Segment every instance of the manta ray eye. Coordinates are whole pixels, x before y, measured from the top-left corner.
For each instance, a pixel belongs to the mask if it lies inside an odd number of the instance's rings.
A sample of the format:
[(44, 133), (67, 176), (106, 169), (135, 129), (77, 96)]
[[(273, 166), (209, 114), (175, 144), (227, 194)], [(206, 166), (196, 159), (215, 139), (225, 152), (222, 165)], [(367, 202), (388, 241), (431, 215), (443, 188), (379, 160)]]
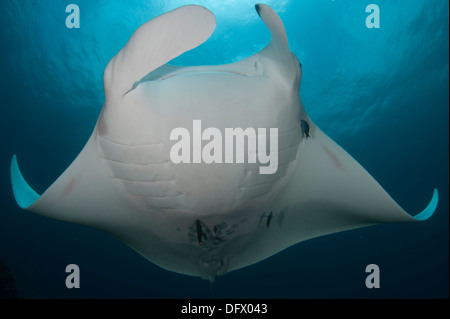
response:
[(310, 137), (309, 133), (310, 131), (310, 127), (308, 122), (304, 120), (301, 120), (301, 123), (302, 135), (306, 137), (306, 138)]

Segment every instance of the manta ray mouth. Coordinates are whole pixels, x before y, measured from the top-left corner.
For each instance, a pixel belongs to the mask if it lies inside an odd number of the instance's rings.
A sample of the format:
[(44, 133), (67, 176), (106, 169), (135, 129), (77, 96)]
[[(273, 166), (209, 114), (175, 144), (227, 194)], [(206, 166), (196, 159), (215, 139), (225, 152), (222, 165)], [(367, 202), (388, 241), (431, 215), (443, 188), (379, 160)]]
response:
[(206, 71), (202, 72), (192, 72), (188, 73), (170, 74), (165, 76), (158, 79), (162, 81), (171, 78), (176, 77), (202, 75), (209, 74), (213, 75), (214, 74), (222, 74), (235, 75), (247, 77), (251, 77), (251, 75), (237, 72), (231, 71)]
[(139, 81), (135, 83), (129, 91), (125, 95), (137, 88), (140, 84), (151, 82), (157, 82), (180, 77), (194, 76), (209, 75), (223, 75), (240, 76), (249, 78), (251, 77), (262, 76), (258, 74), (248, 73), (243, 73), (232, 71), (217, 71), (211, 70), (213, 71), (193, 71), (189, 72), (189, 71), (165, 74), (160, 74), (154, 71), (150, 73)]
[[(149, 82), (158, 82), (179, 77), (209, 75), (223, 75), (240, 76), (248, 78), (259, 77), (267, 77), (264, 73), (264, 69), (261, 63), (261, 57), (257, 54), (246, 59), (231, 64), (204, 66), (178, 66), (167, 64), (160, 66), (146, 75), (139, 81), (134, 83), (132, 87), (126, 94), (133, 90), (142, 83)], [(248, 61), (243, 67), (241, 66), (238, 71), (235, 64), (239, 64), (244, 61)]]

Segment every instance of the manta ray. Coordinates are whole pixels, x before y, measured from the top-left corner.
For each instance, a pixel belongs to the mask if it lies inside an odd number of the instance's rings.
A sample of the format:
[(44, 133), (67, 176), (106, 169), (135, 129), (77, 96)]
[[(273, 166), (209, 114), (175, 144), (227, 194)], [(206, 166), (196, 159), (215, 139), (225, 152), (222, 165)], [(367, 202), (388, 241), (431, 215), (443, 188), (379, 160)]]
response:
[[(358, 162), (320, 130), (308, 116), (299, 97), (302, 66), (296, 56), (290, 51), (284, 26), (278, 15), (268, 5), (258, 4), (255, 9), (271, 34), (271, 42), (259, 52), (238, 62), (215, 66), (176, 66), (166, 64), (181, 54), (198, 46), (207, 40), (215, 28), (215, 17), (207, 8), (195, 5), (183, 6), (153, 19), (139, 27), (120, 51), (108, 64), (104, 72), (105, 102), (91, 136), (82, 151), (58, 179), (40, 196), (26, 182), (20, 171), (16, 155), (12, 157), (11, 168), (12, 189), (17, 203), (21, 208), (55, 219), (85, 225), (105, 231), (128, 245), (150, 261), (168, 270), (212, 280), (217, 276), (256, 263), (302, 241), (327, 234), (383, 223), (423, 221), (433, 214), (439, 201), (436, 188), (428, 206), (415, 216), (406, 213)], [(173, 163), (169, 153), (176, 142), (170, 138), (171, 132), (176, 127), (192, 128), (195, 120), (200, 120), (204, 128), (212, 127), (222, 131), (228, 128), (278, 128), (277, 170), (271, 174), (260, 174), (258, 163), (247, 162), (241, 163)]]

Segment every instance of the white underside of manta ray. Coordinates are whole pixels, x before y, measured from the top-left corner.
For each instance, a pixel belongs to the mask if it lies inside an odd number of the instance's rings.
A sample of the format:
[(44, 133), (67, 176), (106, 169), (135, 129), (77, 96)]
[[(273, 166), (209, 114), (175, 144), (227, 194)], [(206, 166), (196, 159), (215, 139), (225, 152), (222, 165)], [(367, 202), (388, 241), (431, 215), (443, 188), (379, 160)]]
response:
[[(436, 189), (428, 206), (414, 217), (406, 213), (356, 161), (321, 131), (306, 114), (299, 96), (299, 90), (302, 68), (295, 55), (290, 52), (284, 27), (278, 15), (267, 5), (256, 5), (257, 12), (271, 32), (271, 41), (263, 50), (240, 62), (217, 66), (179, 67), (165, 64), (179, 55), (198, 46), (209, 38), (215, 27), (215, 16), (203, 6), (188, 5), (164, 14), (146, 23), (136, 30), (126, 45), (109, 63), (104, 72), (105, 103), (92, 135), (78, 157), (41, 197), (22, 178), (15, 155), (11, 164), (11, 179), (15, 198), (20, 207), (52, 218), (98, 228), (120, 239), (152, 262), (168, 270), (209, 279), (260, 261), (294, 244), (318, 236), (380, 223), (425, 220), (433, 214), (439, 201)], [(278, 128), (278, 170), (273, 174), (259, 174), (259, 164), (251, 163), (227, 164), (223, 163), (175, 164), (170, 159), (169, 152), (176, 141), (170, 140), (170, 132), (177, 127), (192, 128), (194, 120), (200, 120), (203, 128)]]

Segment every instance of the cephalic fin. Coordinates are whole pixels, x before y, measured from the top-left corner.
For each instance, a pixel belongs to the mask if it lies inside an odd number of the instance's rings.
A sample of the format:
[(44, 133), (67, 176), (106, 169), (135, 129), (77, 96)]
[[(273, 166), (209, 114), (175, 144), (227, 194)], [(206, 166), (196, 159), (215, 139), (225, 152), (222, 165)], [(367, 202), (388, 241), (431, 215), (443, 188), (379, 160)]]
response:
[(216, 23), (214, 15), (207, 9), (201, 6), (195, 5), (188, 5), (176, 9), (151, 20), (144, 24), (135, 31), (127, 43), (113, 59), (108, 64), (104, 73), (104, 88), (107, 101), (113, 99), (118, 98), (122, 96), (132, 89), (133, 85), (149, 73), (185, 52), (198, 46), (208, 39), (214, 30)]

